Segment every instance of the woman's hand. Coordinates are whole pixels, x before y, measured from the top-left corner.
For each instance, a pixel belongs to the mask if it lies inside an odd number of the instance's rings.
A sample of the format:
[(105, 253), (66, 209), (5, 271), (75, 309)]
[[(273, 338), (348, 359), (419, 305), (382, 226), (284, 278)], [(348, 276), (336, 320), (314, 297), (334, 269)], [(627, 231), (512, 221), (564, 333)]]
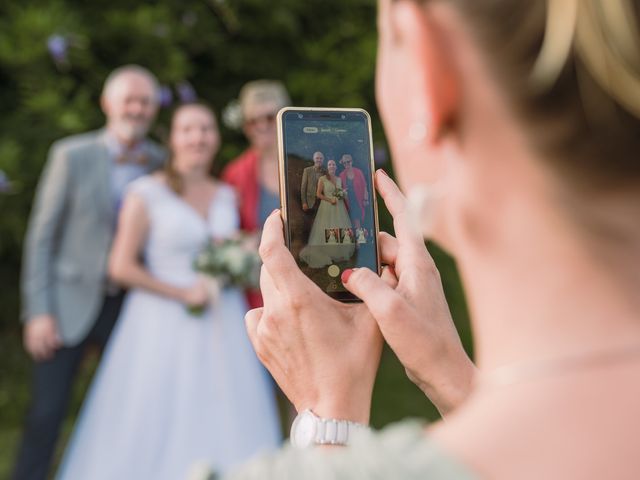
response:
[(206, 306), (210, 300), (209, 290), (206, 283), (203, 279), (199, 279), (193, 286), (182, 290), (179, 300), (188, 307), (198, 309)]
[(246, 316), (247, 330), (258, 356), (299, 412), (309, 408), (322, 417), (345, 419), (368, 424), (373, 386), (382, 348), (382, 338), (375, 322), (363, 304), (344, 304), (330, 298), (302, 273), (284, 242), (282, 221), (277, 210), (266, 220), (259, 252), (264, 262), (260, 280), (265, 304), (263, 308), (251, 310)]
[(337, 199), (336, 197), (330, 197), (330, 202), (332, 205), (336, 205), (338, 200)]
[(439, 273), (425, 246), (422, 236), (413, 226), (407, 216), (406, 200), (393, 181), (382, 170), (376, 173), (376, 186), (394, 220), (394, 226), (397, 238), (385, 233), (380, 234), (379, 243), (382, 260), (395, 275), (396, 285), (382, 280), (371, 270), (363, 268), (353, 270), (345, 284), (346, 288), (363, 300), (378, 324), (385, 339), (404, 366), (408, 375), (423, 391), (443, 415), (463, 401), (470, 391), (475, 368), (463, 349), (451, 317), (442, 288)]

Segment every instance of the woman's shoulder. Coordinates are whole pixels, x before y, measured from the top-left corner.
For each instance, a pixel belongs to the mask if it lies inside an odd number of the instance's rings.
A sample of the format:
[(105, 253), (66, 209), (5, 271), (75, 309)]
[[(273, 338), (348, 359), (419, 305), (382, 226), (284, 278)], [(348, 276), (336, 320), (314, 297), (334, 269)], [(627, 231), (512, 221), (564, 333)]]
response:
[(422, 422), (414, 421), (405, 421), (388, 427), (377, 433), (367, 433), (357, 436), (348, 448), (337, 450), (313, 449), (301, 451), (288, 446), (276, 455), (258, 459), (224, 478), (224, 480), (251, 480), (260, 478), (265, 480), (306, 478), (305, 471), (311, 476), (334, 480), (348, 479), (363, 480), (398, 478), (410, 480), (415, 479), (446, 480), (471, 480), (478, 477), (461, 463), (446, 453), (425, 434)]
[(371, 475), (363, 478), (398, 478), (413, 479), (454, 480), (469, 480), (477, 478), (468, 468), (441, 448), (434, 440), (425, 433), (424, 422), (416, 420), (407, 420), (385, 427), (381, 432), (367, 435), (355, 439), (351, 454), (347, 449), (343, 453), (342, 465), (346, 472), (349, 468), (349, 463), (355, 459), (360, 461), (368, 467)]
[(230, 161), (223, 170), (221, 176), (226, 181), (232, 183), (244, 180), (249, 176), (255, 175), (255, 172), (258, 160), (258, 156), (255, 150), (251, 148), (248, 148), (237, 157)]
[(128, 193), (144, 194), (157, 189), (166, 184), (166, 178), (164, 172), (156, 172), (144, 175), (130, 182), (127, 187)]

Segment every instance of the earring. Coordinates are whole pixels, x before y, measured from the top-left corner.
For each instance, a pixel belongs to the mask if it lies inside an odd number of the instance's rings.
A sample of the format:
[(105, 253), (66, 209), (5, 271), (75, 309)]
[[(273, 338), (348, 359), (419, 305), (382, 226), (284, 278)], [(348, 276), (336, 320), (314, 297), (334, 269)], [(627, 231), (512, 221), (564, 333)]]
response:
[(419, 143), (424, 140), (426, 136), (427, 130), (425, 123), (421, 121), (417, 121), (412, 123), (409, 129), (408, 135), (410, 140), (415, 143)]
[[(419, 184), (412, 187), (408, 193), (407, 198), (408, 215), (412, 224), (416, 226), (422, 236), (426, 238), (431, 236), (435, 219), (436, 207), (437, 202), (443, 197), (446, 191), (444, 179), (442, 177), (430, 184)], [(427, 138), (427, 124), (423, 121), (415, 121), (409, 126), (407, 147), (412, 151), (422, 148), (422, 142)]]
[(444, 197), (446, 191), (443, 181), (440, 180), (431, 185), (417, 185), (411, 188), (407, 195), (407, 202), (408, 214), (411, 224), (415, 225), (424, 238), (428, 238), (432, 235), (434, 226), (437, 207), (437, 203)]

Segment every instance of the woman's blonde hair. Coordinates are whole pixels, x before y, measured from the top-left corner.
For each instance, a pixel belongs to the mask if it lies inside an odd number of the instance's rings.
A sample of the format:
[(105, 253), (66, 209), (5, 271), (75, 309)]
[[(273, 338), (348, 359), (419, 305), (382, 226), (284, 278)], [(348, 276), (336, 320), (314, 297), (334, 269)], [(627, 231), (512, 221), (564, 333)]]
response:
[(640, 37), (638, 31), (638, 0), (448, 0), (456, 6), (470, 26), (512, 107), (523, 122), (531, 144), (544, 156), (569, 184), (585, 192), (623, 187), (637, 189), (640, 178)]
[(290, 105), (291, 101), (288, 93), (283, 83), (276, 80), (261, 79), (252, 81), (245, 84), (242, 88), (239, 95), (239, 102), (243, 119), (246, 120), (246, 112), (255, 105), (259, 105), (267, 103), (273, 103), (278, 109)]

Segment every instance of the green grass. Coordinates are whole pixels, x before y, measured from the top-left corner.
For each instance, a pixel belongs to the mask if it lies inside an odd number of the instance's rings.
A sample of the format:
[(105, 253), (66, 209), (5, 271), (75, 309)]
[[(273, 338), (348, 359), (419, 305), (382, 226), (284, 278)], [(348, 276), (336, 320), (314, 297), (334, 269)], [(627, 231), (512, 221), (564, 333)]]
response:
[[(19, 330), (11, 330), (0, 333), (0, 351), (1, 355), (0, 374), (0, 479), (8, 479), (11, 472), (21, 437), (21, 431), (25, 415), (28, 408), (30, 391), (29, 387), (31, 362), (23, 350)], [(98, 359), (97, 352), (91, 351), (86, 357), (80, 369), (78, 378), (73, 391), (68, 415), (63, 425), (59, 444), (55, 457), (56, 465), (60, 459), (66, 442), (72, 430), (75, 418), (79, 410), (84, 396), (96, 367)]]

